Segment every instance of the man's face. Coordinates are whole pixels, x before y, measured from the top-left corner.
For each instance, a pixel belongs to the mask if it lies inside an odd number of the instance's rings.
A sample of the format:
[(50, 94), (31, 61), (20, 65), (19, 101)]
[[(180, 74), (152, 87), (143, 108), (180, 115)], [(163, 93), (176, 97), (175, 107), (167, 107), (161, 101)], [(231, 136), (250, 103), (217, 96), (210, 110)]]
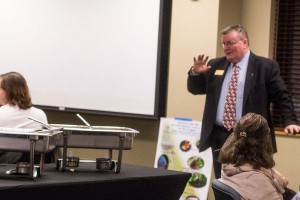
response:
[(228, 60), (232, 63), (236, 63), (240, 61), (248, 51), (248, 40), (245, 38), (243, 38), (242, 40), (237, 31), (231, 31), (226, 34), (221, 36), (221, 40), (224, 53)]

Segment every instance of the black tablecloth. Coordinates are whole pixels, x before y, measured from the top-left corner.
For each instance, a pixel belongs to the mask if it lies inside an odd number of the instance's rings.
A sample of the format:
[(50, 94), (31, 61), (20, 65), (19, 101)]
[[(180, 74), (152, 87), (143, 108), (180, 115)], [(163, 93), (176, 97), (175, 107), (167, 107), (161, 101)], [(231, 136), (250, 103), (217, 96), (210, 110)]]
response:
[(0, 200), (19, 199), (56, 199), (71, 200), (84, 199), (91, 200), (95, 199), (100, 200), (136, 199), (167, 200), (178, 200), (181, 195), (190, 176), (189, 173), (166, 170), (126, 164), (122, 164), (121, 172), (117, 174), (112, 171), (102, 172), (96, 169), (95, 163), (80, 163), (80, 166), (73, 172), (68, 171), (62, 172), (57, 171), (54, 164), (46, 165), (42, 176), (34, 180), (30, 180), (27, 176), (22, 177), (15, 175), (6, 175), (5, 172), (7, 169), (11, 169), (11, 166), (0, 166)]

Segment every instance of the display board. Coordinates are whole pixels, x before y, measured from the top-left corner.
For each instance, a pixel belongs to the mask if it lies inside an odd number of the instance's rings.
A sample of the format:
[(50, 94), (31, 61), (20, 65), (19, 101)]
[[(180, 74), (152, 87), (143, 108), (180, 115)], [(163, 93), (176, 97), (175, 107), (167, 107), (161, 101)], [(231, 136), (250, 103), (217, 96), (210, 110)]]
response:
[(96, 112), (154, 117), (162, 116), (165, 109), (166, 77), (167, 77), (170, 23), (171, 1), (155, 0), (66, 0), (0, 0), (0, 74), (12, 71), (17, 71), (24, 75), (29, 85), (34, 104), (45, 108), (61, 110), (79, 110), (89, 112)]
[(203, 152), (199, 152), (199, 147), (201, 138), (200, 137), (202, 123), (199, 121), (194, 121), (190, 119), (180, 118), (161, 118), (160, 122), (159, 135), (157, 145), (155, 161), (154, 167), (159, 168), (187, 172), (192, 174), (180, 199), (181, 200), (198, 200), (207, 199), (208, 192), (210, 184), (212, 169), (212, 150), (209, 148)]

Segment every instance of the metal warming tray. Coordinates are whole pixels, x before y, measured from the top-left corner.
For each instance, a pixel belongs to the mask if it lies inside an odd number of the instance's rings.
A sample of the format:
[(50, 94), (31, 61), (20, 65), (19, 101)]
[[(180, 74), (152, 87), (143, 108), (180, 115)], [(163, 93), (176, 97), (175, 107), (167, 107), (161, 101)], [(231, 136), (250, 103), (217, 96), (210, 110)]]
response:
[[(93, 126), (89, 127), (81, 125), (77, 125), (55, 124), (51, 124), (51, 126), (56, 127), (60, 127), (67, 132), (71, 132), (68, 137), (68, 147), (77, 148), (105, 149), (119, 149), (119, 136), (124, 134), (123, 150), (128, 150), (132, 149), (133, 145), (133, 139), (139, 132), (133, 129), (124, 127), (106, 126)], [(63, 137), (62, 134), (56, 142), (57, 146), (63, 147)]]
[(0, 150), (5, 151), (30, 152), (30, 146), (31, 140), (35, 140), (35, 152), (38, 153), (46, 153), (55, 149), (56, 141), (55, 143), (55, 138), (51, 136), (57, 135), (58, 133), (62, 133), (62, 131), (55, 129), (51, 130), (41, 129), (36, 130), (34, 129), (10, 128), (8, 128), (0, 127)]
[[(32, 129), (14, 128), (10, 128), (0, 127), (0, 151), (5, 151), (26, 152), (30, 152), (30, 162), (29, 175), (33, 180), (33, 176), (34, 154), (37, 153), (46, 153), (54, 150), (56, 144), (54, 136), (56, 136), (63, 131), (59, 128), (55, 128), (47, 130), (48, 129), (37, 129), (39, 130)], [(43, 165), (43, 160), (41, 160), (40, 166), (42, 171)]]
[[(110, 150), (110, 159), (112, 156), (112, 150), (119, 150), (118, 161), (118, 165), (116, 171), (118, 173), (120, 172), (122, 156), (122, 151), (132, 149), (133, 145), (133, 139), (139, 132), (131, 128), (124, 127), (110, 126), (89, 126), (79, 125), (57, 124), (50, 124), (50, 126), (64, 129), (63, 130), (63, 133), (56, 142), (56, 147), (63, 147), (63, 160), (66, 161), (67, 148), (78, 148), (101, 149), (106, 149)], [(63, 168), (60, 170), (65, 171), (65, 164), (63, 164)]]
[[(8, 151), (25, 152), (29, 152), (30, 150), (30, 142), (29, 138), (8, 137), (5, 137), (1, 135), (0, 142), (0, 150)], [(42, 138), (36, 141), (35, 150), (36, 153), (46, 153), (51, 151), (55, 149), (55, 142), (53, 138), (45, 137)]]

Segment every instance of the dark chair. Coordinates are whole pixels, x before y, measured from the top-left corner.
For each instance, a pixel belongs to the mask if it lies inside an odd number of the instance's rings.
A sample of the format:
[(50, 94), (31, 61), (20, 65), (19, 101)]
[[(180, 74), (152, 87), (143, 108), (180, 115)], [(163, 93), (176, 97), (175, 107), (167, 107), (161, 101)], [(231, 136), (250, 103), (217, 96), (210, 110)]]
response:
[(284, 187), (285, 191), (282, 195), (283, 195), (283, 200), (293, 200), (291, 199), (295, 200), (300, 199), (300, 192), (298, 196), (296, 196), (297, 192), (291, 189), (286, 187), (285, 189)]
[(215, 199), (216, 200), (240, 200), (241, 198), (238, 192), (237, 192), (232, 188), (229, 186), (221, 182), (217, 179), (213, 179), (212, 182), (212, 188), (214, 193)]

